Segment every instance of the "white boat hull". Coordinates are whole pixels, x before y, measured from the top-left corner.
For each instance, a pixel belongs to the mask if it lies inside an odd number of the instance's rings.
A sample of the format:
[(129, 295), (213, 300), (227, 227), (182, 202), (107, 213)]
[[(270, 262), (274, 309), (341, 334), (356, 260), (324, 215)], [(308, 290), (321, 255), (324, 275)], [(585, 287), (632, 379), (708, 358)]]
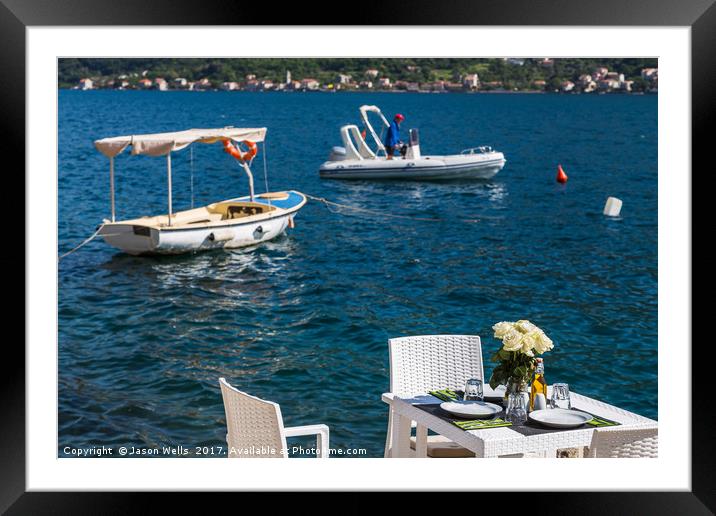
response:
[(406, 159), (396, 158), (389, 160), (382, 158), (354, 160), (327, 161), (320, 168), (319, 173), (322, 178), (343, 179), (382, 179), (427, 180), (475, 179), (489, 179), (496, 175), (504, 166), (506, 161), (501, 151), (476, 154), (464, 154), (448, 156), (427, 156), (417, 159)]
[[(275, 238), (283, 233), (292, 221), (295, 214), (305, 203), (305, 197), (297, 192), (291, 193), (300, 195), (301, 199), (297, 205), (287, 209), (277, 208), (267, 213), (255, 215), (241, 219), (215, 221), (190, 227), (186, 225), (153, 227), (136, 223), (139, 219), (127, 222), (105, 223), (100, 232), (106, 243), (131, 255), (176, 254), (215, 249), (233, 249), (255, 245)], [(247, 200), (240, 198), (224, 202)]]

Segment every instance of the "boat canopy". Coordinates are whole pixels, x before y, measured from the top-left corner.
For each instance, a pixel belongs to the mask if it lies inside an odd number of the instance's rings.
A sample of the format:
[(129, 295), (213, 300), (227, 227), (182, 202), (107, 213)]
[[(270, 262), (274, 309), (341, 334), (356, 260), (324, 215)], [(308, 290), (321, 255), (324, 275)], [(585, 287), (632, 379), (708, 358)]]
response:
[(198, 142), (209, 144), (228, 139), (237, 142), (248, 140), (254, 142), (264, 142), (267, 128), (242, 128), (226, 127), (217, 129), (192, 129), (175, 132), (151, 134), (122, 136), (101, 139), (94, 142), (95, 147), (103, 154), (109, 158), (113, 158), (125, 150), (128, 146), (132, 146), (131, 154), (135, 155), (139, 154), (153, 156), (161, 156), (168, 155), (174, 151), (182, 150), (193, 143)]

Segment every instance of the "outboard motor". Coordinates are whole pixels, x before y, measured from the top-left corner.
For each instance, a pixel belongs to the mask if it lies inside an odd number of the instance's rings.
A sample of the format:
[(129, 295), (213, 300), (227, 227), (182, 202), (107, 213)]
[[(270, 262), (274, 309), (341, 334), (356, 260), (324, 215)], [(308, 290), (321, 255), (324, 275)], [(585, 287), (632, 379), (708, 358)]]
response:
[(418, 129), (409, 129), (409, 146), (406, 155), (406, 159), (419, 159), (421, 158), (419, 142), (419, 134)]
[(337, 146), (332, 147), (332, 148), (327, 161), (342, 161), (346, 159), (346, 149), (343, 147)]

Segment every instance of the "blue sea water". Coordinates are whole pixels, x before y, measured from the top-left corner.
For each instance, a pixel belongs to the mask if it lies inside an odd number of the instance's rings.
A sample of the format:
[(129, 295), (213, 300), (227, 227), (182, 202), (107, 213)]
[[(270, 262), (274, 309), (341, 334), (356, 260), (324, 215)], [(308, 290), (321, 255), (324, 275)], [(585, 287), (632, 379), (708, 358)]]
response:
[[(296, 227), (283, 237), (254, 248), (161, 258), (126, 256), (98, 240), (62, 260), (59, 266), (59, 456), (66, 446), (225, 446), (225, 421), (218, 379), (222, 375), (241, 390), (280, 403), (286, 426), (319, 423), (330, 425), (332, 448), (366, 448), (366, 456), (382, 456), (388, 412), (379, 395), (389, 387), (387, 339), (406, 335), (456, 333), (481, 335), (488, 378), (492, 365), (486, 360), (499, 345), (490, 328), (497, 321), (527, 318), (544, 329), (556, 345), (545, 357), (547, 380), (568, 382), (572, 389), (655, 419), (657, 415), (657, 97), (624, 95), (424, 94), (59, 91), (59, 254), (88, 237), (109, 213), (108, 160), (93, 148), (94, 139), (115, 135), (231, 125), (269, 127), (266, 153), (270, 190), (294, 189), (337, 202), (403, 216), (441, 219), (430, 221), (336, 213), (311, 200), (296, 217)], [(317, 171), (333, 145), (340, 145), (339, 126), (358, 121), (358, 107), (365, 102), (407, 116), (402, 128), (420, 127), (422, 153), (442, 154), (486, 143), (505, 153), (507, 166), (489, 182), (343, 182), (320, 179)], [(191, 205), (191, 157), (196, 206), (247, 193), (246, 176), (217, 145), (196, 145), (173, 156), (175, 210)], [(116, 159), (117, 216), (125, 218), (166, 212), (165, 160), (124, 154)], [(601, 212), (608, 195), (624, 200), (621, 218), (606, 218)], [(254, 165), (258, 192), (265, 189), (261, 154)], [(560, 162), (570, 178), (565, 186), (554, 182)], [(310, 445), (310, 440), (292, 439), (290, 444)], [(478, 217), (477, 224), (458, 221)]]

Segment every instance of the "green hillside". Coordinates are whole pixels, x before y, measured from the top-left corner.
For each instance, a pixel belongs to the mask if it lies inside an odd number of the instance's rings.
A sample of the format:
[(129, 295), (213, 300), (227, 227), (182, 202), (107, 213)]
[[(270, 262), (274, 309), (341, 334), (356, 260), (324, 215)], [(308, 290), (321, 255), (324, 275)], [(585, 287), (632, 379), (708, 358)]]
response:
[(128, 58), (124, 59), (66, 58), (59, 60), (59, 72), (58, 83), (60, 87), (73, 87), (81, 78), (88, 77), (101, 83), (125, 76), (131, 85), (143, 77), (150, 78), (163, 77), (168, 81), (180, 77), (193, 81), (206, 78), (216, 85), (226, 82), (243, 82), (250, 73), (260, 80), (285, 81), (286, 71), (290, 70), (293, 79), (315, 78), (324, 85), (335, 81), (338, 74), (351, 75), (356, 82), (364, 79), (366, 69), (377, 69), (380, 77), (387, 77), (394, 81), (405, 81), (423, 83), (439, 80), (459, 82), (466, 74), (478, 73), (481, 83), (501, 82), (505, 89), (534, 89), (534, 81), (544, 80), (550, 85), (557, 85), (566, 80), (576, 80), (580, 74), (590, 73), (596, 66), (603, 66), (634, 80), (636, 89), (640, 86), (640, 72), (642, 68), (657, 67), (657, 58), (613, 58), (597, 59), (555, 58), (549, 66), (540, 59), (522, 59), (516, 63), (497, 58), (482, 59), (448, 58), (251, 58), (244, 59), (208, 58)]

